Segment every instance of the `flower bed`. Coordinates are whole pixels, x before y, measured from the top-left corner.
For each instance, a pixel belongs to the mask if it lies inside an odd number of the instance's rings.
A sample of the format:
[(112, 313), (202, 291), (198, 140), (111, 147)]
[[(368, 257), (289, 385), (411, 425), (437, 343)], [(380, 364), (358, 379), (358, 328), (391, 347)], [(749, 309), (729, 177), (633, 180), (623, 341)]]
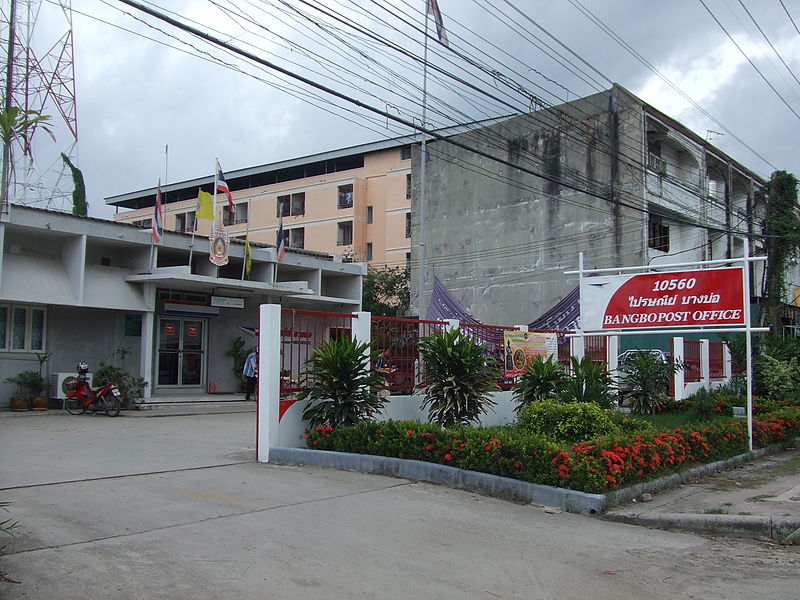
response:
[[(747, 425), (742, 420), (731, 420), (643, 436), (639, 435), (602, 436), (572, 445), (556, 443), (544, 436), (522, 432), (514, 427), (475, 428), (471, 427), (442, 428), (434, 424), (411, 421), (364, 422), (341, 428), (319, 427), (306, 434), (307, 446), (312, 449), (386, 456), (432, 462), (531, 482), (593, 493), (602, 493), (655, 478), (699, 464), (720, 460), (746, 452), (748, 448)], [(789, 440), (800, 434), (800, 408), (788, 408), (753, 420), (754, 443), (760, 447)]]

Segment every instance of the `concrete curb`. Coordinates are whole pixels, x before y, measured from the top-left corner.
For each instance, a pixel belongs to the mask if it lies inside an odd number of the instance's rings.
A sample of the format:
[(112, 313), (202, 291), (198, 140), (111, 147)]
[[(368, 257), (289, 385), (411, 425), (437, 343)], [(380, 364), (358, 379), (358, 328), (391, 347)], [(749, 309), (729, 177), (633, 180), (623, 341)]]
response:
[(285, 447), (272, 447), (269, 451), (269, 462), (274, 464), (301, 465), (348, 470), (383, 475), (437, 484), (509, 500), (556, 507), (568, 512), (590, 515), (597, 515), (603, 512), (607, 501), (605, 496), (526, 482), (514, 479), (420, 461), (377, 456)]
[(603, 515), (603, 519), (611, 521), (660, 529), (677, 529), (699, 533), (714, 534), (745, 535), (769, 538), (775, 540), (784, 540), (800, 527), (800, 518), (790, 518), (748, 515), (721, 515), (699, 514), (659, 513), (653, 515), (633, 514), (620, 514), (608, 513)]

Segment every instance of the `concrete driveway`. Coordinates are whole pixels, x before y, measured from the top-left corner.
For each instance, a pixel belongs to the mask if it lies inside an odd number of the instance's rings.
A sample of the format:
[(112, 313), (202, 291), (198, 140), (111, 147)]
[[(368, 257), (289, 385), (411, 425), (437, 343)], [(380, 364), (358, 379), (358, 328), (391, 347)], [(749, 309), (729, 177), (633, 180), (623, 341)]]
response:
[(539, 507), (515, 504), (451, 489), (378, 476), (310, 468), (261, 465), (254, 462), (254, 413), (138, 418), (49, 414), (0, 417), (0, 501), (12, 502), (10, 515), (22, 524), (18, 537), (11, 539), (0, 561), (0, 570), (15, 582), (0, 583), (0, 599), (66, 599), (393, 598), (650, 598), (800, 598), (798, 549), (748, 540), (716, 539), (647, 529), (566, 513), (551, 514)]

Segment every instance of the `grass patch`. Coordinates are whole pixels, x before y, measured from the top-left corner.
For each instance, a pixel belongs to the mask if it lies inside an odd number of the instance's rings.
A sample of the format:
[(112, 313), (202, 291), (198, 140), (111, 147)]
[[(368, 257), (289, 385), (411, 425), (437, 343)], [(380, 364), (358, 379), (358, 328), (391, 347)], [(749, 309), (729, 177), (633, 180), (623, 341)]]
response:
[(719, 508), (710, 508), (712, 509), (707, 509), (703, 512), (706, 514), (714, 514), (718, 515), (729, 514), (729, 512), (727, 509)]
[(792, 459), (785, 462), (773, 468), (772, 472), (779, 475), (783, 475), (795, 472), (796, 471), (800, 471), (800, 455)]
[(775, 496), (769, 495), (759, 495), (748, 498), (747, 501), (752, 502), (761, 502), (768, 498), (772, 498)]
[(728, 491), (736, 489), (746, 489), (755, 488), (769, 481), (770, 477), (752, 476), (745, 476), (736, 479), (720, 478), (716, 478), (712, 480), (714, 490), (719, 491)]

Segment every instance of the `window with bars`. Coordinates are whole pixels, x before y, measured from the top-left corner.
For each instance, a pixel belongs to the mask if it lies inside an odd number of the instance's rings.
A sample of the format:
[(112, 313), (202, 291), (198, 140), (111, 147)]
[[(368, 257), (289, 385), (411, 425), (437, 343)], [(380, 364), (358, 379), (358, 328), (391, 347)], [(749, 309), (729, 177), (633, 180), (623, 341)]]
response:
[(175, 231), (182, 233), (191, 232), (194, 230), (195, 222), (195, 211), (189, 211), (191, 212), (177, 214), (176, 216)]
[(338, 223), (337, 232), (337, 246), (352, 245), (353, 241), (353, 225), (352, 221)]
[(411, 158), (411, 147), (412, 146), (409, 145), (401, 147), (401, 160), (410, 160)]
[(277, 217), (290, 216), (301, 216), (305, 214), (305, 192), (282, 195), (277, 197)]
[(44, 350), (45, 346), (46, 308), (41, 307), (17, 304), (0, 305), (0, 349), (5, 350), (25, 352), (39, 352)]
[(665, 252), (669, 252), (669, 226), (664, 223), (661, 217), (655, 216), (650, 216), (648, 227), (648, 244), (650, 248)]
[(238, 224), (246, 223), (248, 218), (248, 205), (244, 203), (235, 205), (235, 216), (232, 212), (229, 206), (223, 206), (223, 225), (228, 226)]
[(374, 211), (373, 206), (367, 206), (367, 211), (366, 220), (367, 224), (371, 224), (373, 223), (374, 215)]
[(353, 206), (353, 185), (351, 184), (344, 185), (338, 186), (337, 197), (337, 207), (340, 209), (349, 208)]
[(303, 226), (298, 228), (293, 228), (289, 230), (289, 235), (288, 246), (293, 248), (304, 249), (304, 230)]
[(411, 235), (411, 214), (410, 212), (405, 214), (405, 237), (410, 239)]
[(407, 174), (406, 177), (406, 199), (410, 199), (412, 195), (412, 179), (411, 174)]
[(366, 244), (365, 261), (369, 261), (373, 260), (373, 244), (369, 242)]

